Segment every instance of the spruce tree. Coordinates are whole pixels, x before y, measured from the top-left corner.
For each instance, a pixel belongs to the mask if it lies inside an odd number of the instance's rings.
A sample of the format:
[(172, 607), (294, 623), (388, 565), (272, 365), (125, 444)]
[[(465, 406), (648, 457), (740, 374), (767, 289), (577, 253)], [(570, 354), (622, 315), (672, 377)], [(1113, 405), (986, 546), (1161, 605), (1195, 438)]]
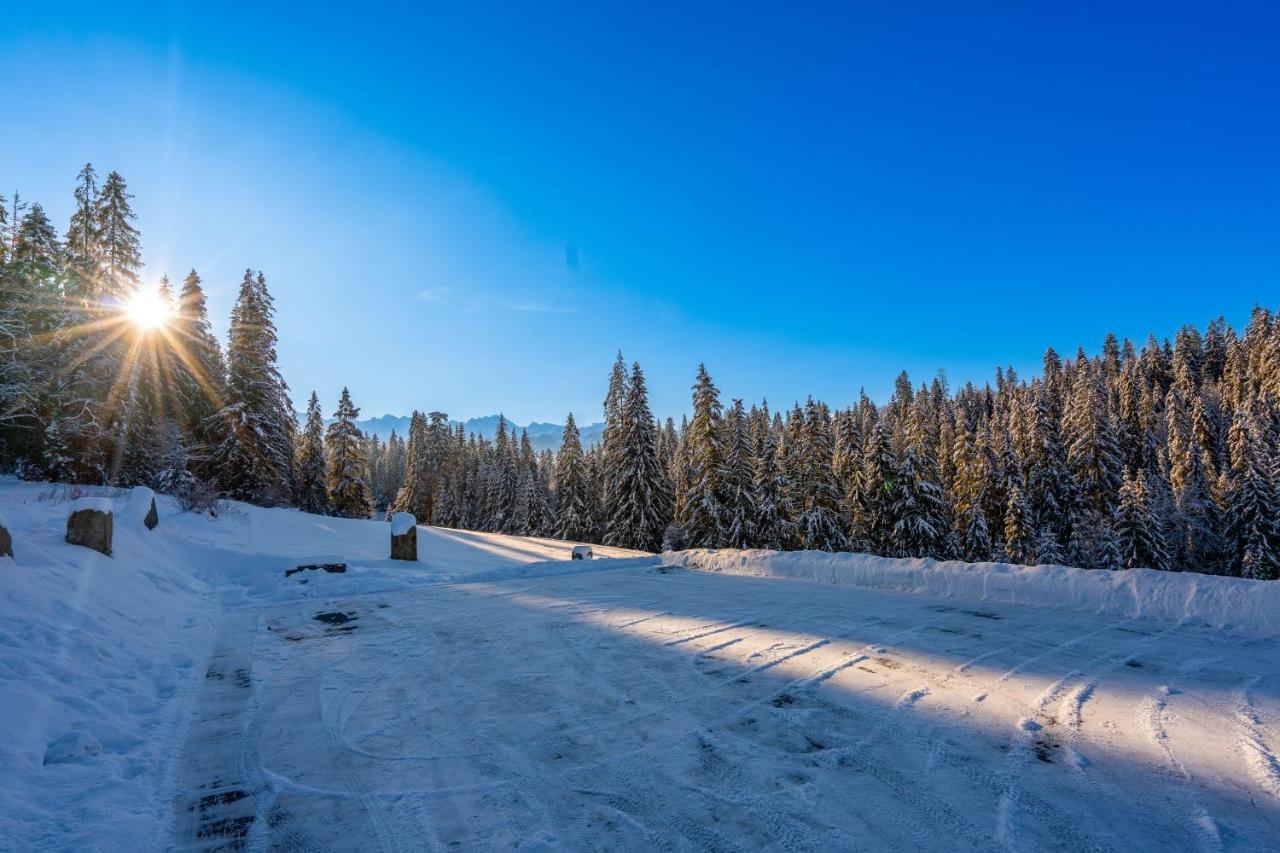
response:
[(326, 485), (334, 516), (351, 518), (368, 518), (372, 510), (370, 490), (362, 475), (366, 464), (361, 433), (355, 423), (359, 416), (359, 409), (353, 405), (348, 389), (344, 387), (336, 410), (325, 434), (325, 450), (327, 458)]
[(689, 425), (687, 439), (690, 456), (690, 484), (688, 489), (685, 530), (689, 547), (704, 548), (720, 547), (724, 541), (726, 523), (722, 482), (725, 453), (722, 443), (722, 408), (716, 388), (704, 365), (700, 364), (693, 390), (693, 418)]
[(208, 428), (225, 436), (211, 454), (211, 469), (217, 473), (223, 493), (231, 498), (268, 506), (286, 503), (290, 496), (293, 418), (285, 384), (276, 365), (276, 334), (273, 318), (273, 306), (261, 274), (255, 279), (251, 270), (246, 270), (231, 319), (227, 357), (228, 366), (227, 403), (213, 418)]
[(324, 447), (325, 431), (318, 395), (313, 391), (308, 401), (305, 425), (298, 445), (295, 466), (295, 501), (300, 510), (314, 514), (327, 515), (332, 513), (327, 484), (326, 463)]
[(1115, 531), (1124, 568), (1168, 568), (1168, 556), (1162, 531), (1153, 512), (1150, 489), (1145, 472), (1140, 469), (1136, 473), (1126, 472), (1123, 478), (1116, 517)]
[(724, 480), (726, 523), (724, 547), (741, 549), (756, 547), (758, 519), (753, 484), (754, 475), (752, 451), (746, 414), (741, 400), (734, 400), (725, 417), (725, 446), (727, 451), (724, 468)]
[(139, 282), (138, 273), (142, 265), (140, 235), (132, 223), (136, 218), (129, 201), (134, 197), (127, 192), (126, 183), (118, 172), (111, 171), (104, 182), (96, 203), (94, 228), (101, 293), (121, 300), (138, 287)]
[(610, 497), (610, 513), (605, 539), (606, 544), (646, 551), (658, 551), (661, 545), (664, 530), (670, 519), (670, 494), (665, 475), (659, 464), (656, 448), (656, 428), (647, 402), (647, 391), (642, 371), (638, 362), (633, 364), (620, 415), (620, 429), (615, 438), (615, 458), (612, 465), (613, 480), (608, 493)]

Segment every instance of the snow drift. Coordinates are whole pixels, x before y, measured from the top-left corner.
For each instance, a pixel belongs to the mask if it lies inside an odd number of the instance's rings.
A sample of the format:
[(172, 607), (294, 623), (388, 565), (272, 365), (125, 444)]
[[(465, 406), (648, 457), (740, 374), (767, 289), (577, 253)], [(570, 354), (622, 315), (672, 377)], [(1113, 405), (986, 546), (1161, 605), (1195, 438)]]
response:
[(1186, 625), (1202, 625), (1260, 637), (1280, 636), (1280, 583), (1189, 573), (1178, 573), (1141, 569), (1112, 572), (1064, 567), (885, 558), (867, 554), (700, 549), (663, 554), (665, 564), (704, 571), (773, 578), (789, 578), (829, 584), (927, 594), (978, 602), (996, 602), (1166, 621)]

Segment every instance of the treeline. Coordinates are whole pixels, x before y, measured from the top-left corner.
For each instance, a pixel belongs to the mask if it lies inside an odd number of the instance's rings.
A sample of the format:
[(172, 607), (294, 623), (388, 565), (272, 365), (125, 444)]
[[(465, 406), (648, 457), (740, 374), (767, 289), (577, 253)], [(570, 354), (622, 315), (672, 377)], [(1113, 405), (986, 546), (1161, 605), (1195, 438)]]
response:
[(570, 415), (559, 454), (538, 456), (502, 428), (492, 443), (449, 430), (444, 414), (416, 415), (405, 455), (408, 475), (393, 504), (433, 523), (512, 533), (546, 535), (649, 550), (686, 547), (851, 550), (890, 556), (1069, 565), (1105, 569), (1139, 567), (1219, 573), (1262, 579), (1280, 577), (1280, 410), (1280, 321), (1259, 307), (1240, 336), (1219, 318), (1201, 332), (1185, 326), (1171, 343), (1149, 339), (1141, 350), (1109, 334), (1099, 355), (1062, 360), (1051, 348), (1044, 354), (1042, 374), (1027, 381), (1010, 370), (996, 370), (995, 385), (950, 390), (943, 375), (918, 388), (902, 373), (890, 400), (881, 407), (863, 395), (857, 405), (837, 411), (813, 398), (782, 413), (734, 399), (726, 407), (704, 367), (693, 385), (692, 418), (658, 425), (650, 413), (642, 370), (618, 359), (609, 381), (602, 443), (584, 451)]
[(592, 541), (646, 550), (693, 547), (853, 550), (892, 556), (1202, 571), (1266, 579), (1280, 577), (1280, 320), (1258, 307), (1239, 335), (1222, 320), (1138, 347), (1108, 335), (1099, 354), (1064, 359), (1047, 350), (1040, 375), (1028, 379), (997, 369), (994, 384), (951, 390), (943, 376), (916, 387), (904, 373), (883, 406), (865, 397), (842, 411), (812, 399), (780, 412), (733, 398), (726, 406), (704, 367), (694, 380), (691, 418), (659, 422), (650, 411), (643, 370), (618, 358), (608, 381), (602, 442), (584, 449), (571, 415), (558, 453), (538, 452), (502, 420), (493, 439), (466, 434), (441, 412), (414, 413), (408, 436), (383, 442), (356, 427), (359, 412), (345, 388), (328, 427), (314, 392), (301, 431), (276, 361), (274, 307), (262, 274), (246, 270), (232, 315), (225, 354), (211, 333), (201, 280), (192, 270), (175, 296), (162, 278), (155, 296), (172, 307), (172, 320), (151, 332), (130, 323), (122, 306), (142, 288), (140, 243), (125, 181), (114, 171), (100, 184), (91, 165), (76, 180), (74, 212), (61, 239), (39, 205), (0, 197), (0, 469), (34, 479), (153, 486), (193, 503), (219, 495), (264, 505), (293, 504), (312, 511), (360, 518), (387, 507), (414, 512), (422, 523)]

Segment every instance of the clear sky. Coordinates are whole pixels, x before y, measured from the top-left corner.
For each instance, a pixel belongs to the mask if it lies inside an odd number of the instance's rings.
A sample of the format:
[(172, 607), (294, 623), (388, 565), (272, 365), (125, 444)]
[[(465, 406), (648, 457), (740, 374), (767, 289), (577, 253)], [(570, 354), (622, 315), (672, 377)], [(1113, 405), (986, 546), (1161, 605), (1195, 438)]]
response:
[(0, 186), (41, 202), (64, 229), (75, 175), (84, 162), (123, 173), (134, 193), (150, 276), (202, 272), (220, 334), (244, 267), (261, 268), (277, 301), (281, 366), (299, 406), (314, 387), (328, 409), (346, 383), (366, 416), (440, 407), (459, 419), (502, 411), (517, 420), (597, 419), (615, 349), (644, 365), (656, 414), (681, 414), (698, 361), (705, 361), (725, 395), (787, 404), (810, 393), (843, 406), (863, 387), (882, 401), (900, 368), (925, 381), (943, 367), (954, 382), (987, 380), (998, 363), (1034, 371), (1045, 347), (1095, 350), (1108, 328), (1139, 340), (1222, 314), (1239, 327), (1255, 302), (1280, 303), (1280, 7), (1269, 3), (833, 3), (459, 3), (116, 3), (9, 3), (0, 13)]

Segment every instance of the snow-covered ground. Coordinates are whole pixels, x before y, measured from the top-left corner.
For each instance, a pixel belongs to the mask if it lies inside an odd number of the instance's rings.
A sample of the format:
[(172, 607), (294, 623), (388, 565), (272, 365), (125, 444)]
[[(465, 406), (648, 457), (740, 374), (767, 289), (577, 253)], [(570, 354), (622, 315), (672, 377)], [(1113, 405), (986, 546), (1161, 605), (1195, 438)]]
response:
[[(1164, 610), (1091, 607), (1086, 577), (1067, 578), (1077, 597), (1059, 602), (976, 595), (968, 580), (941, 587), (906, 586), (826, 568), (805, 577), (795, 557), (708, 555), (567, 562), (569, 544), (421, 528), (418, 565), (387, 561), (389, 525), (242, 507), (216, 520), (180, 514), (162, 498), (160, 527), (150, 533), (117, 514), (116, 553), (111, 559), (60, 541), (68, 504), (51, 488), (2, 480), (0, 509), (14, 533), (17, 562), (0, 561), (0, 839), (18, 849), (282, 849), (289, 850), (546, 849), (1116, 849), (1266, 850), (1280, 838), (1280, 642), (1261, 619), (1221, 619), (1240, 594), (1196, 578), (1209, 591), (1170, 618), (1150, 618)], [(299, 564), (341, 561), (347, 572), (283, 572)]]

